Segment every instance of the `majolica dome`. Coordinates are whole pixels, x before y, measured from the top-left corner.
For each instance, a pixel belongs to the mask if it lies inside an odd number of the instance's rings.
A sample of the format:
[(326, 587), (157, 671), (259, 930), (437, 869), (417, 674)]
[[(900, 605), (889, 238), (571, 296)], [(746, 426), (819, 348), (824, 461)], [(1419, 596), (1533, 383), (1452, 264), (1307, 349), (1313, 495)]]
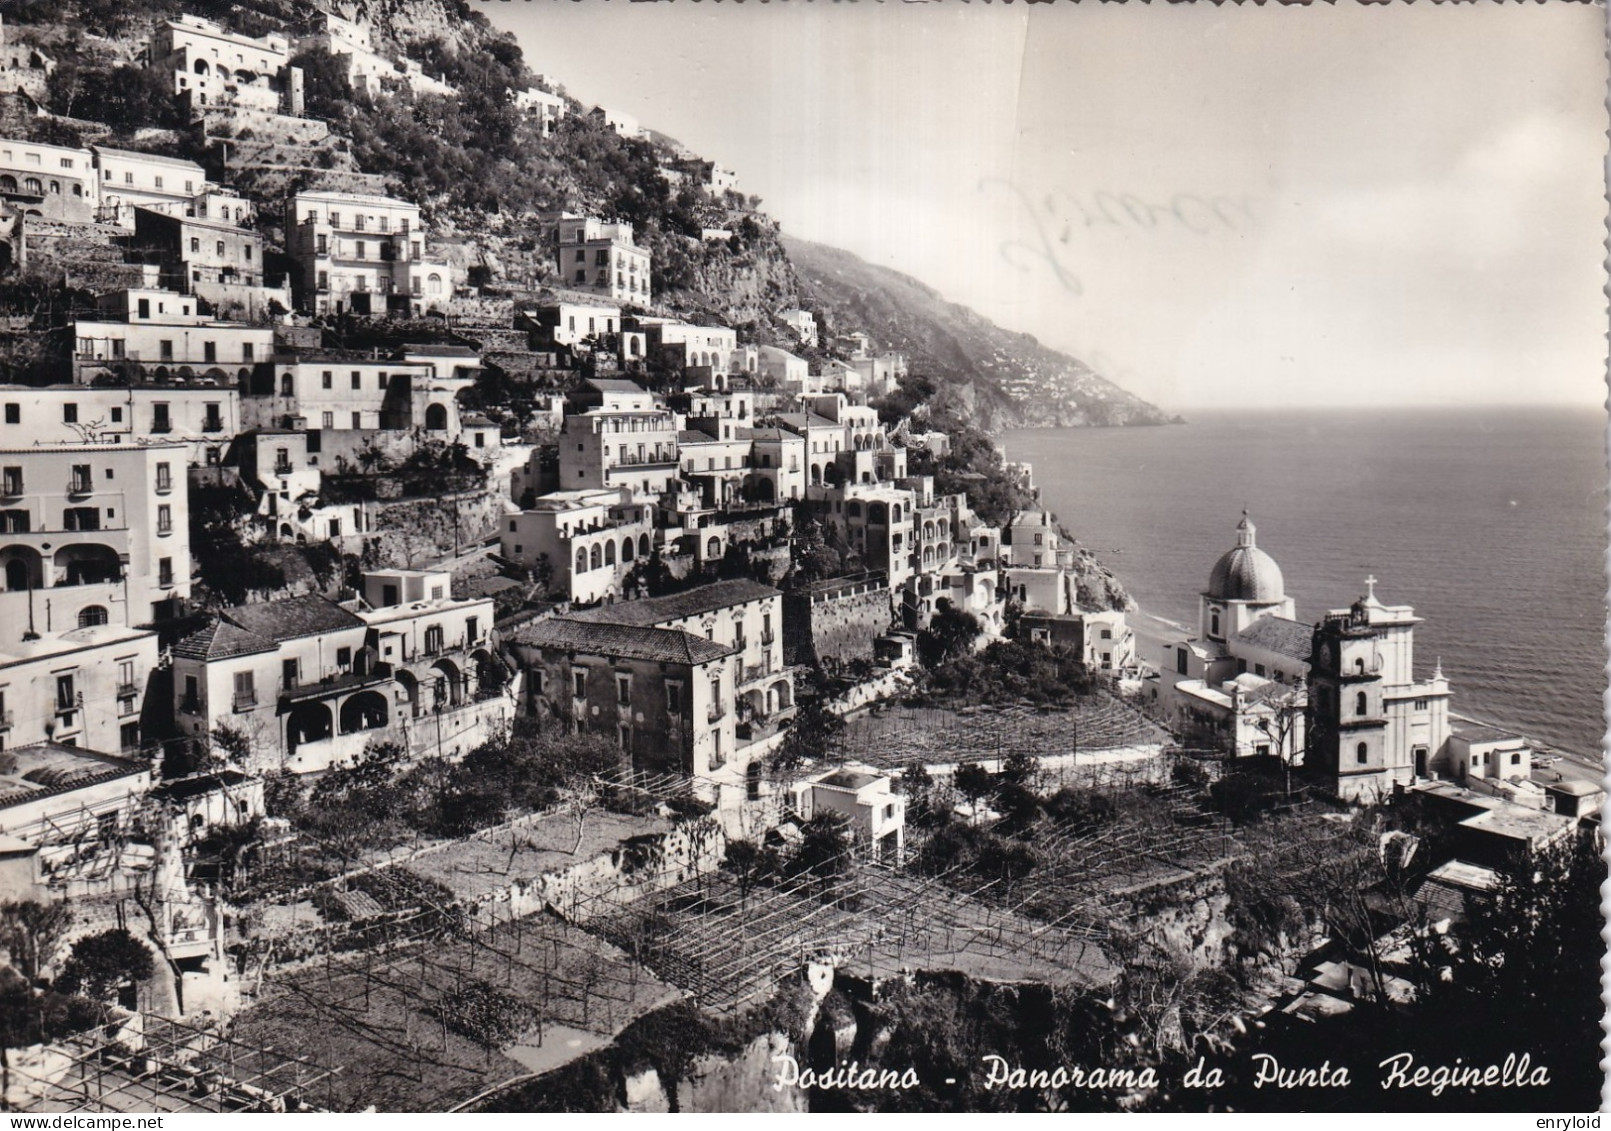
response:
[(1256, 529), (1244, 510), (1238, 529), (1238, 545), (1219, 558), (1211, 574), (1207, 594), (1212, 599), (1261, 603), (1279, 603), (1285, 599), (1283, 578), (1280, 568), (1272, 557), (1255, 546)]

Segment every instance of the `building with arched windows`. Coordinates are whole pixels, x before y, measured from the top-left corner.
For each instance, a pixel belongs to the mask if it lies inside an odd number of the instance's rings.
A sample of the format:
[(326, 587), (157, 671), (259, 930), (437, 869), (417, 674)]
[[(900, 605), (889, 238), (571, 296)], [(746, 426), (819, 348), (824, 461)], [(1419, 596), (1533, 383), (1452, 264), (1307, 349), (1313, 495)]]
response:
[(188, 596), (191, 570), (186, 477), (188, 446), (178, 443), (100, 442), (36, 443), (17, 436), (0, 448), (0, 621), (9, 635), (58, 632), (78, 627), (85, 609), (105, 610), (84, 623), (142, 625), (168, 618), (176, 600)]
[(99, 202), (99, 186), (94, 157), (89, 149), (47, 145), (18, 139), (0, 138), (0, 199), (11, 204), (24, 214), (32, 213), (46, 219), (88, 223), (95, 218)]
[(180, 641), (173, 649), (174, 712), (179, 732), (202, 742), (222, 723), (243, 734), (252, 750), (252, 769), (314, 772), (358, 758), (373, 741), (397, 741), (413, 755), (463, 756), (510, 719), (514, 705), (512, 674), (500, 659), (491, 634), (495, 612), (491, 599), (453, 600), (449, 573), (393, 569), (364, 575), (363, 597), (341, 604), (316, 595), (227, 608), (210, 624)]
[(506, 517), (500, 535), (500, 555), (545, 579), (549, 595), (583, 605), (621, 595), (623, 583), (638, 562), (647, 559), (656, 544), (654, 506), (629, 500), (618, 490), (557, 491), (537, 498), (529, 508)]

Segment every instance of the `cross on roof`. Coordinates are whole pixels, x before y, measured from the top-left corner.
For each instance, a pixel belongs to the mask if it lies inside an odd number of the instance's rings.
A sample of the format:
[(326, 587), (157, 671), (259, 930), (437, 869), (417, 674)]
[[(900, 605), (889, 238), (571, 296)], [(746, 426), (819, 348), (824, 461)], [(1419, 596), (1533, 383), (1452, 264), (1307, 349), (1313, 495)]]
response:
[(1379, 580), (1372, 575), (1368, 575), (1365, 581), (1367, 588), (1367, 599), (1374, 599), (1374, 588)]

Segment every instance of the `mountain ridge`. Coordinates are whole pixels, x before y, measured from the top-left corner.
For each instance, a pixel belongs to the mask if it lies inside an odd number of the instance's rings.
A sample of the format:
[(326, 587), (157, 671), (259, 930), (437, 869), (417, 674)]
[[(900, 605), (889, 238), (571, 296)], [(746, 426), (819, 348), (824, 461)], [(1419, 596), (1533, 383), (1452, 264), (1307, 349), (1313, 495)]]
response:
[(911, 371), (932, 377), (988, 428), (1050, 426), (1128, 426), (1171, 423), (1180, 420), (1094, 372), (1086, 363), (1045, 345), (1027, 333), (1004, 329), (965, 305), (947, 300), (939, 291), (913, 276), (864, 260), (852, 252), (783, 234), (780, 239), (798, 278), (802, 304), (823, 314), (828, 324), (864, 329), (881, 347), (907, 354)]

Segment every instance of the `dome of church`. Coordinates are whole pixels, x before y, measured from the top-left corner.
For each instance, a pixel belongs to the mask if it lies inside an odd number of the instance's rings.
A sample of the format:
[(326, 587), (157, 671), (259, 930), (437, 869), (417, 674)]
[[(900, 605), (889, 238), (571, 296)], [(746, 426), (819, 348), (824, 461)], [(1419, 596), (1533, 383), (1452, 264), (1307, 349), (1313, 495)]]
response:
[(1245, 512), (1238, 526), (1238, 545), (1219, 559), (1212, 571), (1207, 592), (1211, 599), (1265, 603), (1278, 603), (1285, 599), (1283, 574), (1274, 559), (1255, 545), (1256, 529)]

